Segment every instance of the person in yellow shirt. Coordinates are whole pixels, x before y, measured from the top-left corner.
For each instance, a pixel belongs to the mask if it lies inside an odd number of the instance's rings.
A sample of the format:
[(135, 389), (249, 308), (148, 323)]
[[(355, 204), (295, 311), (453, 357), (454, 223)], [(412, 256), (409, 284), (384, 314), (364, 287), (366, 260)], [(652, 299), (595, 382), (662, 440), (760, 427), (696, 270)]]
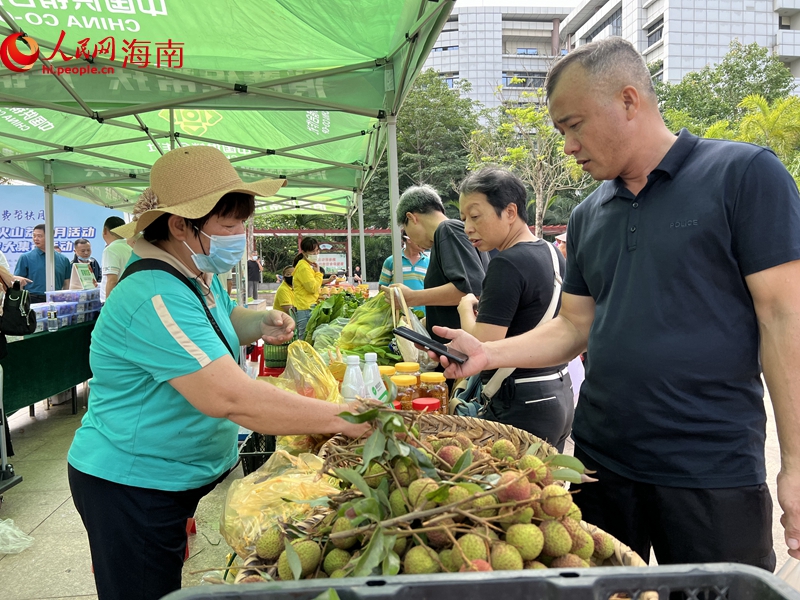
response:
[(289, 315), (294, 306), (294, 293), (292, 288), (294, 268), (290, 266), (283, 269), (283, 280), (277, 290), (273, 305), (273, 310), (279, 310)]
[(323, 275), (317, 263), (319, 256), (319, 244), (315, 238), (304, 238), (300, 245), (301, 252), (294, 260), (295, 269), (293, 279), (294, 305), (296, 309), (296, 327), (298, 334), (298, 339), (303, 340), (305, 336), (305, 331), (311, 312), (317, 301), (322, 283)]

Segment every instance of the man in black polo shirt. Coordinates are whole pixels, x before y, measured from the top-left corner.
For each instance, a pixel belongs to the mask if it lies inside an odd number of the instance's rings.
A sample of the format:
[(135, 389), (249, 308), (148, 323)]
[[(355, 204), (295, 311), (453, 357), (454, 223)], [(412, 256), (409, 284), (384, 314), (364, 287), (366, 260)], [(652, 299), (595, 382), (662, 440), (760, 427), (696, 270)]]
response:
[(400, 226), (404, 228), (410, 240), (423, 249), (431, 251), (423, 290), (414, 290), (401, 285), (404, 297), (409, 306), (426, 306), (426, 328), (435, 340), (447, 341), (433, 333), (432, 326), (460, 327), (460, 319), (457, 308), (461, 298), (470, 293), (480, 296), (488, 257), (485, 253), (479, 252), (472, 246), (464, 232), (464, 224), (460, 221), (446, 218), (443, 204), (438, 194), (431, 186), (411, 186), (401, 196), (397, 211), (397, 219)]
[(587, 369), (573, 426), (577, 457), (596, 472), (600, 482), (582, 485), (576, 499), (585, 519), (607, 530), (647, 559), (652, 546), (659, 563), (732, 561), (774, 570), (776, 559), (772, 547), (772, 502), (765, 481), (765, 410), (761, 380), (762, 364), (776, 416), (782, 457), (777, 491), (789, 554), (800, 559), (800, 380), (796, 374), (800, 351), (800, 199), (794, 181), (772, 151), (748, 144), (698, 138), (683, 130), (677, 137), (667, 130), (661, 118), (647, 67), (632, 45), (618, 37), (581, 46), (556, 63), (547, 78), (549, 108), (554, 124), (565, 137), (565, 148), (592, 177), (605, 182), (574, 211), (568, 229), (568, 261), (560, 314), (554, 321), (514, 339), (482, 344), (460, 332), (437, 330), (470, 358), (462, 369), (450, 364), (445, 372), (450, 378), (498, 367), (542, 367), (565, 362), (588, 347)]

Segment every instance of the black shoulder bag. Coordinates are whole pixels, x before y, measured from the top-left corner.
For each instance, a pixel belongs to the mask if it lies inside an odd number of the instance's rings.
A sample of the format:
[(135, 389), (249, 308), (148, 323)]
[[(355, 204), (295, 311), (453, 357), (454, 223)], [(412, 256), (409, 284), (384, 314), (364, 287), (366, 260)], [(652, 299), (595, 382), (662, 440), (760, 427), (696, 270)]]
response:
[(31, 310), (30, 293), (26, 290), (22, 289), (19, 282), (15, 281), (12, 287), (6, 287), (6, 294), (3, 303), (3, 313), (0, 317), (0, 332), (5, 335), (21, 336), (30, 334), (34, 332), (36, 328), (36, 313)]
[(236, 362), (236, 357), (232, 349), (216, 321), (213, 317), (197, 287), (191, 283), (189, 279), (175, 268), (162, 260), (156, 259), (139, 259), (124, 269), (125, 270), (117, 285), (124, 279), (133, 274), (141, 271), (154, 270), (160, 270), (169, 273), (187, 285), (197, 297), (206, 313), (209, 320), (216, 333)]

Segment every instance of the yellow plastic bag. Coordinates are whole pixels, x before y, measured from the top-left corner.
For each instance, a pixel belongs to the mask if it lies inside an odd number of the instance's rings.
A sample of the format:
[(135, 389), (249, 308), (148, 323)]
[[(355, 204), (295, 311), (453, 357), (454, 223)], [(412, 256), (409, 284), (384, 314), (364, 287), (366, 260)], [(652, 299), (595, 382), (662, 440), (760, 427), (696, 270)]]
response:
[(220, 523), (220, 533), (229, 545), (243, 558), (254, 551), (256, 543), (262, 532), (275, 525), (277, 519), (288, 520), (302, 520), (312, 509), (312, 505), (300, 502), (333, 496), (340, 492), (337, 479), (318, 475), (323, 464), (322, 458), (311, 454), (302, 454), (298, 458), (279, 449), (264, 465), (244, 478), (234, 481), (228, 491)]
[[(285, 370), (279, 377), (269, 379), (270, 383), (282, 389), (295, 392), (304, 396), (338, 404), (343, 404), (344, 400), (339, 391), (339, 384), (324, 361), (311, 345), (303, 341), (295, 341), (288, 347), (287, 364)], [(332, 436), (306, 435), (295, 436), (279, 436), (276, 440), (277, 447), (293, 454), (299, 454), (303, 452), (314, 452)]]

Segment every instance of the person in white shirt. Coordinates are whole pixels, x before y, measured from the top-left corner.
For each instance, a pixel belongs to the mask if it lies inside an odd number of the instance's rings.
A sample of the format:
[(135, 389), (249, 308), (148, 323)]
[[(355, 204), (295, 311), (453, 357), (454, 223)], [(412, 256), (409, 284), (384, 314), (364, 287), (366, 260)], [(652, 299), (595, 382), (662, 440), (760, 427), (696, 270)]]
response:
[(124, 220), (116, 215), (106, 219), (103, 228), (102, 236), (107, 245), (103, 252), (102, 259), (102, 283), (100, 287), (101, 301), (105, 302), (117, 283), (130, 258), (132, 250), (125, 239), (112, 232), (113, 229), (125, 224)]

